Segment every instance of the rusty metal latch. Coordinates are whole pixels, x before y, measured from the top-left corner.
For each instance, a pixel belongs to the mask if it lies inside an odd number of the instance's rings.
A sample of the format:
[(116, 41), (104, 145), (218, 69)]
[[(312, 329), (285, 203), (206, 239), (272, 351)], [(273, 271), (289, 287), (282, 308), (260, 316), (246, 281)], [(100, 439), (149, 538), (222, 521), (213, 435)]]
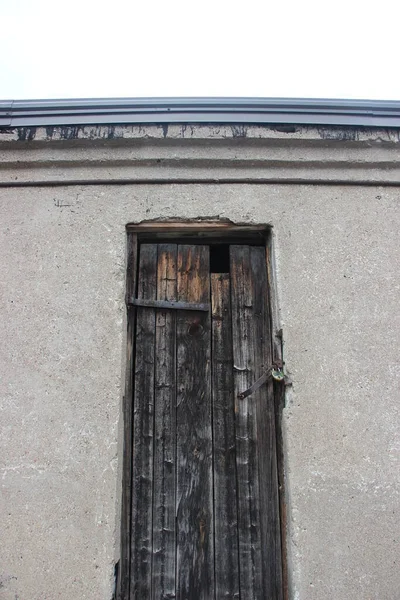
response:
[(275, 363), (270, 367), (269, 367), (265, 373), (250, 387), (246, 390), (238, 395), (238, 398), (242, 400), (254, 393), (256, 391), (265, 383), (272, 377), (272, 379), (278, 382), (282, 382), (286, 383), (287, 378), (284, 373), (282, 365)]

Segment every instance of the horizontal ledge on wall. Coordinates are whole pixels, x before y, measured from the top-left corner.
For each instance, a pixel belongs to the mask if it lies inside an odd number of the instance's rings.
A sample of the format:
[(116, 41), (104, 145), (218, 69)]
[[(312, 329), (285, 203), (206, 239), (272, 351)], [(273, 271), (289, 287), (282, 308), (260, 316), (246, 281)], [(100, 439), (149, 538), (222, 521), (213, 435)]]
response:
[(196, 130), (191, 138), (162, 139), (155, 137), (131, 137), (115, 140), (94, 139), (52, 140), (36, 134), (33, 140), (14, 140), (0, 138), (0, 186), (53, 185), (150, 182), (211, 182), (234, 181), (239, 182), (326, 183), (394, 185), (400, 184), (400, 142), (393, 139), (383, 139), (378, 136), (369, 137), (365, 133), (354, 140), (322, 140), (317, 131), (298, 132), (296, 136), (287, 137), (285, 133), (266, 130), (257, 139), (251, 136), (232, 138), (220, 137), (208, 126), (207, 131), (211, 137), (205, 138), (203, 129)]
[(400, 166), (384, 173), (378, 168), (359, 168), (355, 171), (324, 168), (312, 167), (312, 173), (308, 167), (297, 168), (293, 166), (289, 168), (282, 167), (271, 169), (236, 169), (219, 168), (209, 169), (206, 173), (194, 168), (174, 169), (167, 172), (151, 168), (131, 169), (113, 169), (106, 167), (87, 170), (78, 168), (66, 171), (60, 168), (54, 167), (48, 171), (41, 169), (23, 169), (11, 171), (7, 174), (4, 169), (0, 169), (0, 186), (5, 187), (16, 186), (90, 184), (121, 184), (148, 183), (187, 183), (191, 182), (202, 183), (236, 182), (241, 183), (288, 183), (353, 184), (400, 185)]
[(112, 186), (137, 185), (208, 185), (287, 185), (350, 186), (356, 186), (371, 187), (375, 186), (384, 187), (400, 187), (400, 181), (387, 182), (363, 181), (359, 180), (349, 181), (338, 180), (324, 181), (298, 180), (272, 180), (240, 180), (232, 178), (228, 179), (200, 180), (195, 179), (179, 180), (152, 179), (152, 181), (146, 180), (116, 180), (110, 181), (106, 180), (86, 181), (84, 180), (70, 181), (66, 183), (54, 181), (31, 183), (26, 183), (4, 184), (0, 182), (0, 188), (7, 188), (14, 187), (18, 188), (35, 187), (55, 187), (78, 186), (103, 186), (108, 185)]

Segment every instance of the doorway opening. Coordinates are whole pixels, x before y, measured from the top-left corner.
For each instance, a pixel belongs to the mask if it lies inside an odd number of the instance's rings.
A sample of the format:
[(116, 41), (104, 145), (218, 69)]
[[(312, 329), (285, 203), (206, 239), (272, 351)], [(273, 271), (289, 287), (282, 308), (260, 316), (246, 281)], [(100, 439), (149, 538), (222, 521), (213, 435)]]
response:
[(180, 600), (217, 600), (225, 598), (248, 600), (284, 600), (284, 562), (282, 558), (282, 480), (279, 408), (282, 386), (268, 379), (261, 386), (254, 385), (273, 364), (281, 361), (280, 344), (275, 338), (271, 306), (270, 229), (221, 223), (146, 223), (128, 227), (128, 272), (127, 276), (128, 352), (125, 406), (125, 426), (119, 599), (136, 600), (176, 598)]

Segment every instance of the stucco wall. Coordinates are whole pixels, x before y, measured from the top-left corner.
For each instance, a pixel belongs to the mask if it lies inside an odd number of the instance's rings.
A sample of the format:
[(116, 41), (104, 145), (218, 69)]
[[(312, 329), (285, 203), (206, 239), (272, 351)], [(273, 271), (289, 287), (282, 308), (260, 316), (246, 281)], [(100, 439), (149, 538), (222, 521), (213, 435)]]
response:
[(155, 217), (226, 216), (234, 221), (273, 224), (281, 322), (284, 334), (285, 358), (294, 383), (283, 415), (288, 498), (288, 549), (291, 595), (294, 600), (348, 599), (393, 600), (399, 597), (399, 467), (400, 431), (398, 397), (399, 373), (399, 187), (252, 184), (117, 185), (14, 188), (0, 189), (1, 254), (1, 470), (1, 598), (5, 600), (111, 600), (114, 563), (118, 555), (118, 542), (121, 451), (120, 426), (124, 355), (125, 224)]

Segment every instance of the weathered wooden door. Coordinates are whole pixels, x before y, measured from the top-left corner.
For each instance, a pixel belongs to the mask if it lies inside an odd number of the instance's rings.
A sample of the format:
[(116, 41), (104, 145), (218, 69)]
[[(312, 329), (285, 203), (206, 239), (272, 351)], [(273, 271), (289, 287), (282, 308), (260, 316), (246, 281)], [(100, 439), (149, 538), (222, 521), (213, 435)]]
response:
[(130, 599), (214, 600), (239, 598), (243, 600), (280, 600), (282, 596), (281, 557), (273, 391), (272, 382), (268, 383), (243, 400), (237, 396), (252, 385), (271, 364), (271, 340), (265, 252), (264, 246), (229, 245), (230, 263), (225, 273), (210, 272), (210, 245), (145, 244), (139, 249), (134, 370), (131, 527), (130, 546)]

